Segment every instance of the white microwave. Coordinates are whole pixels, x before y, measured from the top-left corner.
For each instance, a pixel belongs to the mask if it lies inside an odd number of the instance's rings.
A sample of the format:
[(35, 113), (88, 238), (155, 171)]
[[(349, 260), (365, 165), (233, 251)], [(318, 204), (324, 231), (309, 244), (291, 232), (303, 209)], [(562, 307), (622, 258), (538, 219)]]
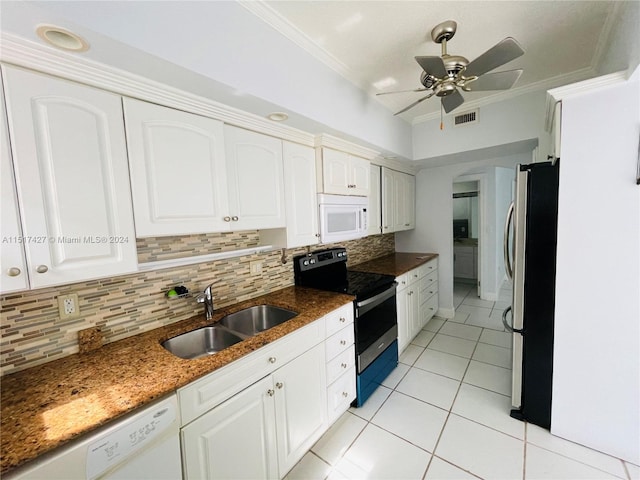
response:
[(322, 194), (318, 194), (320, 235), (320, 243), (332, 243), (361, 238), (367, 235), (367, 197), (349, 196)]

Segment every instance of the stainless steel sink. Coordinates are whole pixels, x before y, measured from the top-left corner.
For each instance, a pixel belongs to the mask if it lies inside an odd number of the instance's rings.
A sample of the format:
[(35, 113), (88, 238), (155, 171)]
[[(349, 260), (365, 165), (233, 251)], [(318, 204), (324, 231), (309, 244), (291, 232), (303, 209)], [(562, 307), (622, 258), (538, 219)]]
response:
[(298, 313), (278, 307), (269, 305), (258, 305), (227, 315), (218, 322), (231, 330), (247, 335), (254, 335), (278, 325), (298, 315)]
[(237, 334), (226, 329), (214, 325), (198, 329), (172, 338), (162, 343), (163, 347), (176, 356), (186, 359), (193, 359), (216, 353), (243, 340), (246, 337)]

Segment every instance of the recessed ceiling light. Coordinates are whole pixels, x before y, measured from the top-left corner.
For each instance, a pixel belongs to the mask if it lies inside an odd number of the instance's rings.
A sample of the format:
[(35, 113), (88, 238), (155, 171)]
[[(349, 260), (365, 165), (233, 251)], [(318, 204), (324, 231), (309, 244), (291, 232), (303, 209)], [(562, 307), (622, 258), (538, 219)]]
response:
[(281, 112), (275, 112), (268, 115), (267, 114), (267, 118), (273, 121), (279, 122), (287, 120), (289, 118), (287, 113)]
[(39, 25), (36, 30), (37, 35), (46, 42), (54, 47), (69, 51), (81, 52), (89, 49), (89, 45), (88, 42), (78, 35), (61, 27), (50, 25)]

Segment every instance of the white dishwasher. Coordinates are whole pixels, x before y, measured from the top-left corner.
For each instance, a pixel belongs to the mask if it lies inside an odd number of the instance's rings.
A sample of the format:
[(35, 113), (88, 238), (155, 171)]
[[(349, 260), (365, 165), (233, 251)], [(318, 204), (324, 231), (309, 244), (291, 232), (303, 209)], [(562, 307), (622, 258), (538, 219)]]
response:
[(176, 395), (171, 396), (144, 408), (83, 437), (67, 446), (63, 446), (3, 476), (3, 480), (77, 480), (109, 479), (114, 480), (182, 480), (182, 474), (179, 434), (179, 412)]

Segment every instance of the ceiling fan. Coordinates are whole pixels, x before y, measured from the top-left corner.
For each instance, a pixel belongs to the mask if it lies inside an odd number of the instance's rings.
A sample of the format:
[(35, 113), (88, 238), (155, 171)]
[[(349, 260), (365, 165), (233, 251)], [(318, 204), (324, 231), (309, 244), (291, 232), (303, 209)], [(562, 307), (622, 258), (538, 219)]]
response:
[(470, 92), (474, 91), (505, 90), (511, 88), (522, 74), (523, 69), (492, 73), (488, 72), (524, 54), (524, 51), (515, 39), (508, 37), (503, 40), (470, 62), (465, 57), (447, 54), (447, 43), (456, 33), (457, 25), (455, 21), (450, 20), (441, 23), (432, 29), (431, 36), (433, 41), (442, 45), (442, 56), (416, 56), (415, 59), (423, 70), (420, 81), (424, 88), (400, 91), (377, 93), (383, 95), (394, 93), (430, 91), (427, 96), (423, 97), (393, 115), (397, 115), (410, 109), (434, 95), (440, 97), (443, 108), (448, 113), (463, 104), (464, 99), (459, 90)]

